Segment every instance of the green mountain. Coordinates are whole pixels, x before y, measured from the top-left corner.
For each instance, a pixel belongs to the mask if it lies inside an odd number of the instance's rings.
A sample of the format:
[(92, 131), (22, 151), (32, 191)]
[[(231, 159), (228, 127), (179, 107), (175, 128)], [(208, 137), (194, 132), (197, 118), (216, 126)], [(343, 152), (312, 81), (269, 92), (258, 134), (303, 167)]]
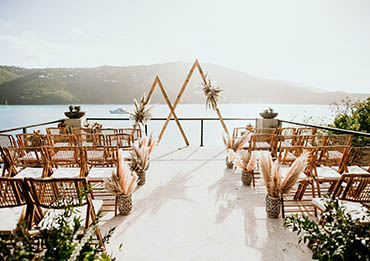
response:
[[(172, 63), (138, 66), (121, 67), (113, 66), (104, 66), (92, 68), (61, 68), (29, 69), (12, 66), (0, 66), (0, 104), (4, 104), (6, 100), (10, 104), (119, 104), (132, 103), (133, 98), (139, 99), (144, 92), (148, 92), (157, 74), (160, 78), (171, 101), (174, 101), (192, 64), (176, 62)], [(350, 94), (337, 92), (329, 93), (322, 93), (280, 81), (264, 79), (216, 65), (210, 64), (204, 64), (202, 69), (210, 75), (213, 83), (226, 91), (222, 93), (224, 97), (222, 103), (276, 103), (329, 104), (348, 96), (355, 99), (369, 96), (369, 94)], [(199, 73), (195, 70), (181, 101), (183, 103), (204, 103), (205, 98), (202, 93)], [(153, 94), (152, 103), (165, 103), (158, 88)]]

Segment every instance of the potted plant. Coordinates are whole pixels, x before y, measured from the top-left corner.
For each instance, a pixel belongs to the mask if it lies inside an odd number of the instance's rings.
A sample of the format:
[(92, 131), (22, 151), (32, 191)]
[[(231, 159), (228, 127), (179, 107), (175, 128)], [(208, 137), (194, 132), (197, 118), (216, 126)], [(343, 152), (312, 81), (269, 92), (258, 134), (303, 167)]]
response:
[(254, 178), (254, 174), (253, 170), (256, 162), (256, 153), (254, 152), (250, 153), (247, 151), (242, 152), (240, 156), (234, 152), (235, 151), (230, 150), (228, 156), (230, 160), (233, 164), (234, 165), (234, 169), (239, 167), (242, 171), (241, 180), (244, 186), (249, 186)]
[(111, 178), (105, 179), (104, 184), (105, 189), (112, 194), (116, 195), (116, 201), (120, 215), (127, 215), (131, 213), (132, 207), (132, 192), (134, 188), (137, 178), (137, 174), (130, 174), (128, 169), (123, 158), (122, 152), (119, 150), (118, 157), (118, 161), (116, 173), (113, 172)]
[(84, 116), (85, 114), (85, 112), (81, 111), (81, 108), (82, 107), (78, 106), (69, 105), (69, 110), (68, 112), (64, 112), (65, 116), (71, 119), (78, 119)]
[(149, 147), (145, 146), (139, 147), (133, 146), (133, 148), (130, 152), (131, 159), (129, 164), (130, 168), (131, 171), (137, 174), (138, 178), (138, 185), (144, 185), (146, 181), (146, 171), (148, 170), (149, 166), (149, 157), (151, 152), (154, 147), (154, 144), (150, 147)]
[(263, 112), (259, 113), (262, 118), (267, 119), (272, 119), (274, 118), (279, 114), (275, 112), (274, 111), (273, 109), (269, 107), (269, 108), (264, 110)]
[(266, 199), (266, 212), (268, 217), (272, 218), (276, 218), (280, 215), (281, 200), (282, 196), (290, 191), (290, 190), (297, 181), (299, 177), (299, 175), (305, 168), (307, 160), (307, 155), (306, 153), (302, 155), (294, 161), (287, 173), (284, 179), (282, 179), (281, 172), (281, 168), (280, 164), (277, 160), (273, 163), (270, 153), (261, 153), (260, 162), (261, 171), (264, 181), (267, 192)]
[[(232, 133), (234, 134), (231, 136), (227, 134), (225, 135), (227, 136), (223, 136), (223, 141), (226, 147), (227, 151), (228, 152), (231, 150), (236, 153), (242, 149), (244, 145), (244, 144), (248, 142), (250, 138), (250, 134), (245, 134), (238, 138), (236, 133)], [(231, 169), (233, 167), (233, 163), (229, 160), (228, 154), (227, 155), (226, 160), (226, 164), (227, 168)]]

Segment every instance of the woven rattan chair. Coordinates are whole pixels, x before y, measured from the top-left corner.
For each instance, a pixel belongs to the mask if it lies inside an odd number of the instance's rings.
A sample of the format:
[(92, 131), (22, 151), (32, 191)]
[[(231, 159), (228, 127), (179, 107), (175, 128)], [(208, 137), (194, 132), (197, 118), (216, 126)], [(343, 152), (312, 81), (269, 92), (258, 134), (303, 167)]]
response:
[[(62, 212), (67, 205), (78, 209), (74, 215), (78, 215), (84, 222), (85, 229), (89, 228), (92, 223), (96, 221), (96, 211), (99, 211), (102, 205), (102, 201), (98, 200), (92, 200), (92, 195), (88, 188), (88, 184), (85, 178), (77, 177), (79, 178), (51, 178), (35, 179), (29, 178), (25, 179), (30, 191), (31, 197), (35, 205), (35, 209), (39, 210), (43, 218), (38, 224), (39, 227), (46, 228), (53, 225), (52, 222), (54, 217)], [(97, 227), (96, 231), (99, 242), (104, 246), (99, 228)], [(34, 224), (34, 215), (31, 215), (31, 223)], [(85, 193), (86, 197), (82, 197), (83, 193)]]
[[(331, 196), (331, 197), (339, 199), (340, 205), (354, 218), (360, 218), (366, 217), (366, 213), (367, 209), (370, 205), (370, 174), (343, 174), (337, 183), (334, 189), (328, 192)], [(321, 198), (313, 198), (312, 203), (315, 208), (315, 214), (317, 217), (317, 209), (321, 211), (325, 211), (325, 206)], [(368, 217), (362, 222), (370, 222), (370, 218)], [(367, 207), (363, 206), (366, 205)]]
[(5, 161), (4, 164), (4, 168), (5, 170), (4, 175), (10, 177), (15, 176), (20, 178), (27, 177), (41, 177), (46, 173), (45, 165), (46, 161), (44, 153), (40, 147), (32, 148), (18, 148), (2, 148), (1, 152)]
[(71, 177), (77, 177), (84, 176), (84, 171), (81, 167), (83, 164), (83, 160), (81, 157), (81, 147), (44, 147), (45, 152), (46, 156), (46, 162), (47, 176), (58, 178)]
[(3, 177), (0, 177), (0, 220), (3, 222), (0, 222), (0, 234), (7, 234), (11, 233), (16, 230), (18, 224), (22, 222), (28, 220), (30, 208), (25, 209), (27, 205), (30, 207), (28, 198), (26, 193), (24, 189), (23, 179)]

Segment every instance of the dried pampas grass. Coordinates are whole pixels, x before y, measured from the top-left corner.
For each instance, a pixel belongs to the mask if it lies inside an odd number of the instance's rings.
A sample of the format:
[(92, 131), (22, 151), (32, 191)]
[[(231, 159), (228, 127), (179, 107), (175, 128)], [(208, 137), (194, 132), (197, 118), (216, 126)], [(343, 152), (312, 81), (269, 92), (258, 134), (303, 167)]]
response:
[(244, 171), (252, 171), (255, 165), (256, 161), (255, 153), (254, 152), (250, 153), (247, 151), (242, 152), (240, 156), (232, 150), (229, 150), (228, 155), (228, 159), (233, 163), (234, 167), (234, 169), (239, 168)]
[(150, 112), (150, 110), (154, 107), (152, 106), (151, 106), (147, 108), (146, 106), (149, 101), (146, 101), (145, 96), (144, 94), (141, 98), (140, 103), (139, 105), (136, 99), (134, 99), (135, 110), (136, 111), (132, 112), (125, 110), (130, 116), (130, 120), (131, 119), (135, 121), (135, 123), (134, 127), (141, 127), (145, 125), (147, 121), (149, 121), (150, 120), (152, 116)]
[(282, 179), (280, 163), (277, 161), (273, 162), (270, 153), (262, 153), (260, 159), (261, 170), (262, 174), (265, 184), (267, 192), (270, 196), (277, 198), (282, 197), (282, 195), (288, 193), (297, 181), (300, 173), (304, 171), (307, 161), (308, 154), (306, 153), (302, 155), (294, 161), (287, 174), (283, 181)]
[[(210, 108), (214, 110), (216, 110), (218, 101), (222, 98), (220, 94), (223, 91), (218, 87), (213, 87), (211, 83), (210, 77), (208, 77), (208, 82), (207, 79), (205, 83), (201, 83), (203, 84), (203, 90), (204, 94), (206, 97), (206, 108)], [(204, 77), (207, 78), (207, 75)]]
[(231, 150), (232, 150), (235, 152), (237, 152), (241, 150), (245, 144), (246, 143), (250, 140), (251, 135), (249, 134), (245, 134), (239, 138), (238, 138), (236, 134), (235, 133), (231, 136), (229, 135), (223, 136), (223, 141), (226, 147), (226, 149)]
[(105, 179), (104, 182), (104, 186), (107, 191), (114, 194), (123, 194), (127, 195), (131, 193), (132, 193), (133, 190), (136, 183), (135, 183), (137, 179), (138, 178), (136, 174), (130, 174), (130, 172), (123, 158), (122, 152), (118, 152), (118, 160), (117, 169), (115, 173), (113, 170), (111, 178)]

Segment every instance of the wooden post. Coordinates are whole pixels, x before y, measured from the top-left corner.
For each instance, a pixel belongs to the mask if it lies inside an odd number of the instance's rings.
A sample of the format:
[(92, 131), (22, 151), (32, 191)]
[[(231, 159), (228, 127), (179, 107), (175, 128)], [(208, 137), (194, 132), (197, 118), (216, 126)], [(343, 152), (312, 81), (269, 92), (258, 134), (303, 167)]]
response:
[[(170, 115), (174, 115), (173, 116), (182, 136), (184, 140), (186, 145), (188, 146), (189, 144), (188, 140), (182, 127), (177, 117), (166, 92), (158, 76), (156, 76), (156, 77), (149, 92), (146, 100), (144, 103), (145, 105), (149, 103), (151, 97), (155, 89), (156, 85), (158, 85), (165, 100), (170, 110)], [(160, 135), (157, 142), (159, 143), (162, 136)]]

